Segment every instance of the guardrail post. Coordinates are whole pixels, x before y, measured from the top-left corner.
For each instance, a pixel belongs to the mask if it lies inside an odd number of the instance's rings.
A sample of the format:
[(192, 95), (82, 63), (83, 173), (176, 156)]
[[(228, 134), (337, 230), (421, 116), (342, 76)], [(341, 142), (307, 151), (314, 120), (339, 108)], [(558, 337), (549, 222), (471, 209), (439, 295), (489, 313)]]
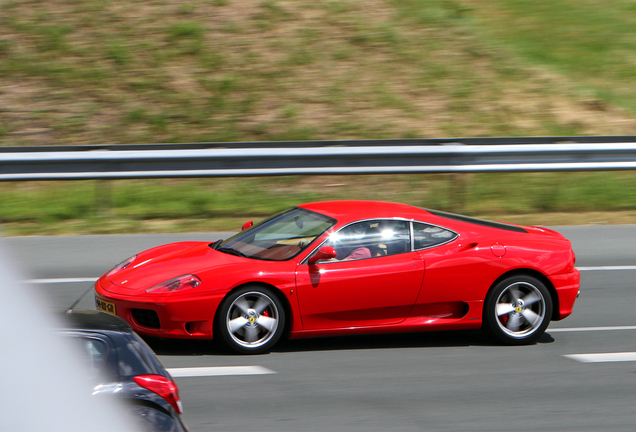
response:
[(112, 216), (112, 186), (110, 180), (96, 180), (96, 185), (97, 216), (106, 218)]
[(459, 213), (463, 212), (465, 207), (466, 193), (466, 174), (459, 174), (455, 173), (450, 175), (451, 191), (451, 198), (450, 203), (453, 212), (457, 212)]

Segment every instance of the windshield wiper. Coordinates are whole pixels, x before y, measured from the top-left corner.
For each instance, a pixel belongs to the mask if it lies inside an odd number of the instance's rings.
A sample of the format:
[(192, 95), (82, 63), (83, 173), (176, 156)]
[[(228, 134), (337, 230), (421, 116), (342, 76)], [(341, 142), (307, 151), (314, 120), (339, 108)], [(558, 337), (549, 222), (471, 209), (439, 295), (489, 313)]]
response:
[(232, 248), (228, 247), (218, 248), (219, 251), (224, 252), (229, 254), (238, 256), (243, 257), (247, 257), (247, 255), (242, 252)]

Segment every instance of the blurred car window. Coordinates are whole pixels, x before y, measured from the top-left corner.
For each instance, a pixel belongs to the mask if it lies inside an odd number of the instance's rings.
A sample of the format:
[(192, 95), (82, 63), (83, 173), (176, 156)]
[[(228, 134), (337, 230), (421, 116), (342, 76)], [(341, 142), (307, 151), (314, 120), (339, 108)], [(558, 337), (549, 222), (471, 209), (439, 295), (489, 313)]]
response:
[(105, 342), (94, 338), (78, 337), (76, 340), (80, 347), (80, 352), (84, 355), (84, 359), (90, 368), (100, 371), (104, 365), (107, 353), (107, 346)]
[(457, 237), (457, 234), (449, 230), (437, 226), (417, 222), (413, 223), (414, 231), (414, 246), (415, 250), (428, 248), (448, 242)]
[(405, 221), (383, 220), (371, 220), (352, 224), (331, 235), (326, 244), (333, 247), (337, 253), (336, 260), (353, 260), (379, 257), (398, 254), (410, 251), (410, 237), (409, 222)]
[(117, 351), (109, 340), (108, 336), (97, 332), (77, 330), (66, 330), (61, 332), (76, 348), (74, 352), (78, 360), (84, 364), (84, 370), (89, 374), (85, 377), (94, 384), (105, 380), (117, 378), (118, 373), (113, 370), (109, 356), (115, 359), (117, 358)]
[(136, 333), (131, 333), (126, 335), (128, 340), (127, 343), (127, 347), (129, 354), (124, 361), (120, 360), (120, 374), (123, 376), (132, 376), (151, 372), (156, 374), (160, 374), (163, 367), (154, 354), (151, 348), (147, 345), (145, 341), (139, 337)]

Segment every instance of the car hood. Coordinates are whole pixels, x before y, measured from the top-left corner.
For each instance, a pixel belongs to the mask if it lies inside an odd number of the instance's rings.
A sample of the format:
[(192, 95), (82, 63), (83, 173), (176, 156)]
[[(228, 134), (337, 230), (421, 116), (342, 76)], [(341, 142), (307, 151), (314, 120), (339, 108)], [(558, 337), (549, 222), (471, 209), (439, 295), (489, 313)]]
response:
[(233, 266), (240, 262), (244, 262), (245, 258), (229, 255), (212, 249), (209, 242), (179, 242), (156, 247), (137, 254), (136, 258), (129, 266), (113, 275), (103, 277), (104, 286), (108, 291), (127, 292), (145, 290), (176, 277), (183, 275), (200, 273), (212, 267), (219, 268), (229, 265)]

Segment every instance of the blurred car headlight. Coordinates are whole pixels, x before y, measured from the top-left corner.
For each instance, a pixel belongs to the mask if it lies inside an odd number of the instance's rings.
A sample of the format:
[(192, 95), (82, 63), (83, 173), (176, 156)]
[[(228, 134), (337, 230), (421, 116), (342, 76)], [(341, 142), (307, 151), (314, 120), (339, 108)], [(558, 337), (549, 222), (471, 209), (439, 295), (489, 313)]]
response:
[(179, 291), (192, 288), (196, 288), (201, 284), (201, 280), (197, 276), (189, 274), (180, 276), (159, 284), (153, 287), (146, 290), (146, 292), (153, 293), (165, 293)]

